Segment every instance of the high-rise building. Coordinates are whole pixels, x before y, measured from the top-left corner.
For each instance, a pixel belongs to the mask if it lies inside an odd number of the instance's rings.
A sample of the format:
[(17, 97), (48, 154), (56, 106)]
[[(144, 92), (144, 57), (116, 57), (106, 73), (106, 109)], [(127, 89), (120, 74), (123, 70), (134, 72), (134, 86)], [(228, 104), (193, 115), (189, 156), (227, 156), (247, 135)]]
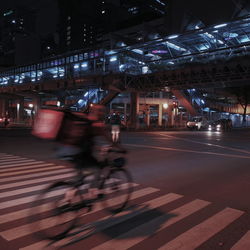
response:
[(161, 17), (165, 15), (166, 5), (167, 0), (74, 0), (70, 1), (66, 0), (58, 0), (59, 14), (59, 28), (61, 51), (78, 49), (93, 46), (102, 40), (102, 36), (110, 32), (115, 32), (116, 30), (139, 24), (146, 21)]
[(6, 10), (0, 14), (0, 45), (1, 43), (0, 50), (0, 55), (2, 60), (1, 63), (2, 65), (11, 66), (15, 64), (16, 58), (16, 52), (17, 44), (21, 39), (26, 39), (30, 36), (34, 35), (36, 28), (36, 18), (34, 12), (22, 7), (15, 8)]

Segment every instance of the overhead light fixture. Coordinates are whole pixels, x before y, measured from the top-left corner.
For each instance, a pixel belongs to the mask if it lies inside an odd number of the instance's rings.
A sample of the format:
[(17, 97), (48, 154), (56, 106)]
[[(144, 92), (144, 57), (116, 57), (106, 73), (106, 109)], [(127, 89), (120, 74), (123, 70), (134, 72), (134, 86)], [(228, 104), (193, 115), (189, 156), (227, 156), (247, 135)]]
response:
[(219, 28), (227, 26), (226, 22), (225, 24), (220, 24), (213, 27), (215, 28)]
[(172, 35), (167, 38), (169, 39), (173, 39), (179, 37), (179, 35)]

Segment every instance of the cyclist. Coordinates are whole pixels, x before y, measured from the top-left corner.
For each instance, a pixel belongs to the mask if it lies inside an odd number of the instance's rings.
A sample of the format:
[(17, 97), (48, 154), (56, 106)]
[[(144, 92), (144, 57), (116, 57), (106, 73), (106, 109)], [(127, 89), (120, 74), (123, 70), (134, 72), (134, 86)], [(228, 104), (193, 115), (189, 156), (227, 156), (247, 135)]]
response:
[[(77, 179), (81, 180), (81, 171), (85, 168), (90, 168), (94, 175), (94, 179), (87, 195), (89, 199), (94, 197), (94, 196), (98, 195), (97, 190), (98, 190), (96, 185), (99, 175), (99, 170), (98, 165), (100, 164), (94, 155), (95, 137), (100, 136), (104, 137), (112, 145), (112, 139), (111, 139), (104, 123), (105, 111), (105, 106), (97, 104), (91, 104), (89, 113), (86, 118), (89, 122), (88, 128), (85, 127), (85, 134), (82, 138), (82, 140), (77, 147), (73, 146), (65, 147), (62, 149), (68, 151), (64, 156), (70, 155), (73, 156), (74, 162), (74, 166), (78, 173)], [(73, 189), (66, 192), (64, 202), (70, 202), (72, 199), (77, 189)]]

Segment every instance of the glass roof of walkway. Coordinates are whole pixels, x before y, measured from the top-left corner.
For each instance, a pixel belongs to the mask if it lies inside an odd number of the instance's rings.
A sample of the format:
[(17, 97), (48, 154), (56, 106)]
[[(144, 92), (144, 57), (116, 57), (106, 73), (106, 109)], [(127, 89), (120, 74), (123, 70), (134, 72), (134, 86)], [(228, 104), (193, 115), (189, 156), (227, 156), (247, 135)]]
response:
[(188, 64), (196, 64), (229, 60), (235, 57), (241, 57), (250, 54), (250, 16), (233, 22), (220, 24), (202, 28), (196, 25), (193, 30), (182, 34), (174, 34), (163, 38), (156, 34), (153, 40), (131, 46), (127, 46), (123, 41), (119, 42), (121, 47), (113, 50), (102, 49), (98, 49), (94, 51), (78, 51), (71, 54), (63, 55), (47, 59), (38, 63), (14, 68), (0, 72), (0, 85), (3, 87), (7, 85), (19, 85), (25, 83), (32, 82), (36, 83), (53, 79), (62, 79), (79, 78), (86, 75), (96, 74), (121, 73), (133, 74), (137, 75), (151, 73), (158, 71), (176, 69), (184, 66)]

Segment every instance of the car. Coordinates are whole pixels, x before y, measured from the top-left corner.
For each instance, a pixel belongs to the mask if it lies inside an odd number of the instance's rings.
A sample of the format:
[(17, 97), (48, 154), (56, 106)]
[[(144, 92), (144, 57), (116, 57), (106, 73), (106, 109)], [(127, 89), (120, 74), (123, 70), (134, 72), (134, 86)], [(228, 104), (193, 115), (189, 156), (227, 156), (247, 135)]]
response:
[(222, 131), (222, 127), (221, 123), (217, 121), (212, 121), (214, 122), (210, 122), (208, 126), (208, 131), (219, 131), (217, 132)]
[(195, 129), (199, 130), (204, 129), (208, 126), (208, 122), (206, 118), (201, 116), (195, 116), (197, 117), (193, 117), (190, 121), (187, 122), (187, 128), (191, 129)]
[(1, 118), (0, 119), (0, 124), (1, 126), (5, 126), (5, 127), (10, 123), (10, 119), (8, 118), (3, 117)]
[(227, 131), (232, 129), (232, 120), (230, 119), (219, 119), (219, 120), (211, 122), (208, 126), (208, 131)]

